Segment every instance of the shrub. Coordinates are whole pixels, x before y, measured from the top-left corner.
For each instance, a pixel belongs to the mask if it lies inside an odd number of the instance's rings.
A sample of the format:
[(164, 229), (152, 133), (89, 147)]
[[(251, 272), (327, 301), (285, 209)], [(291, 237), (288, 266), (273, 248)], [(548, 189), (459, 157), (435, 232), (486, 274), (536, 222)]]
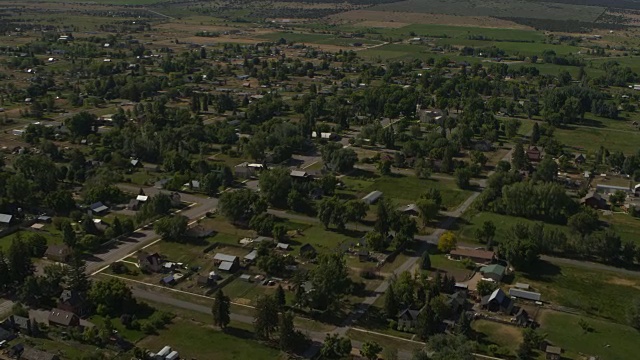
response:
[(397, 329), (398, 324), (397, 321), (393, 320), (390, 320), (388, 326), (391, 329)]
[(141, 331), (148, 335), (151, 335), (156, 333), (156, 329), (150, 322), (146, 321), (142, 322), (140, 327)]
[(466, 268), (472, 270), (476, 268), (476, 266), (475, 262), (468, 258), (464, 258), (466, 259), (461, 260), (461, 262), (465, 267)]
[(111, 271), (115, 274), (124, 274), (128, 273), (128, 269), (123, 263), (119, 262), (115, 262), (110, 265)]

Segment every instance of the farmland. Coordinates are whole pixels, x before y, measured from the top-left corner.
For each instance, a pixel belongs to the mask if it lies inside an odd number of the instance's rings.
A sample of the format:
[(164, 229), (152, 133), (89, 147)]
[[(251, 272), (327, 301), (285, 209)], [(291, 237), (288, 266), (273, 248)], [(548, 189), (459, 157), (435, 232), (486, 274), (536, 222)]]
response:
[(408, 11), (445, 14), (450, 15), (473, 16), (512, 17), (535, 18), (565, 20), (569, 19), (587, 21), (594, 21), (606, 8), (597, 6), (585, 6), (568, 4), (539, 2), (532, 2), (521, 0), (506, 2), (496, 0), (488, 1), (473, 0), (428, 2), (416, 0), (409, 0), (395, 3), (374, 6), (370, 10), (381, 11)]

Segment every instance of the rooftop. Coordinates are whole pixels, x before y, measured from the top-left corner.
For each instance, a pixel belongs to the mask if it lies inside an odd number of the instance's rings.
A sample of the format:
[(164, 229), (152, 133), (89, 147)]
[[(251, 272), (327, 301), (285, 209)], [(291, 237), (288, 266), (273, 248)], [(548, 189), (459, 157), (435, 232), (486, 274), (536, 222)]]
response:
[(494, 252), (490, 251), (474, 249), (463, 248), (459, 248), (451, 251), (450, 253), (451, 255), (476, 258), (487, 260), (493, 260), (494, 256), (495, 256)]
[(214, 260), (218, 261), (229, 262), (234, 262), (237, 258), (236, 256), (224, 254), (222, 253), (216, 253), (214, 257)]

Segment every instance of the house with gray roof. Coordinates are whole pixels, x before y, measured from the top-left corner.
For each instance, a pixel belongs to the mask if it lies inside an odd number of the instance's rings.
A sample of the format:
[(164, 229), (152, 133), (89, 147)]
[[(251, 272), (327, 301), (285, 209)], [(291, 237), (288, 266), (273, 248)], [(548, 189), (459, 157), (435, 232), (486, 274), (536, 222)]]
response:
[(505, 294), (502, 289), (498, 288), (493, 293), (482, 298), (481, 302), (481, 306), (486, 309), (493, 312), (501, 312), (505, 314), (511, 314), (513, 307), (513, 302), (511, 298)]

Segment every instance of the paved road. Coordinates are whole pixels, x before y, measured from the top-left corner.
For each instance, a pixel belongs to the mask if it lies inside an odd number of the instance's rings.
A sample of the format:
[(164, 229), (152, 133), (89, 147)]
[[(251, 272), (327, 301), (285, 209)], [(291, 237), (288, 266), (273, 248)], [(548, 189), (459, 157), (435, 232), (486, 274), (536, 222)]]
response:
[[(164, 294), (140, 289), (135, 287), (131, 289), (133, 294), (136, 298), (143, 299), (176, 307), (209, 315), (211, 314), (211, 307), (193, 303), (187, 301), (179, 300)], [(315, 346), (319, 347), (324, 340), (327, 333), (314, 331), (305, 330), (305, 332), (311, 339)], [(231, 313), (230, 316), (233, 321), (249, 324), (253, 324), (254, 320), (253, 317), (241, 314)], [(399, 350), (399, 358), (405, 360), (411, 359), (412, 355), (410, 352)], [(363, 342), (352, 340), (352, 344), (354, 348), (360, 349)]]
[[(86, 266), (88, 274), (93, 274), (103, 268), (123, 258), (160, 237), (150, 228), (148, 229), (137, 229), (127, 240), (119, 242), (101, 253), (97, 253), (86, 260)], [(181, 211), (180, 214), (185, 216), (191, 220), (195, 220), (205, 216), (206, 213), (217, 207), (219, 201), (214, 198), (199, 197), (191, 194), (181, 193), (181, 201), (191, 203), (190, 207)], [(152, 196), (162, 192), (168, 194), (171, 192), (161, 190), (154, 187), (145, 187), (143, 189), (146, 195)], [(124, 184), (117, 185), (124, 191), (138, 194), (140, 187)]]

